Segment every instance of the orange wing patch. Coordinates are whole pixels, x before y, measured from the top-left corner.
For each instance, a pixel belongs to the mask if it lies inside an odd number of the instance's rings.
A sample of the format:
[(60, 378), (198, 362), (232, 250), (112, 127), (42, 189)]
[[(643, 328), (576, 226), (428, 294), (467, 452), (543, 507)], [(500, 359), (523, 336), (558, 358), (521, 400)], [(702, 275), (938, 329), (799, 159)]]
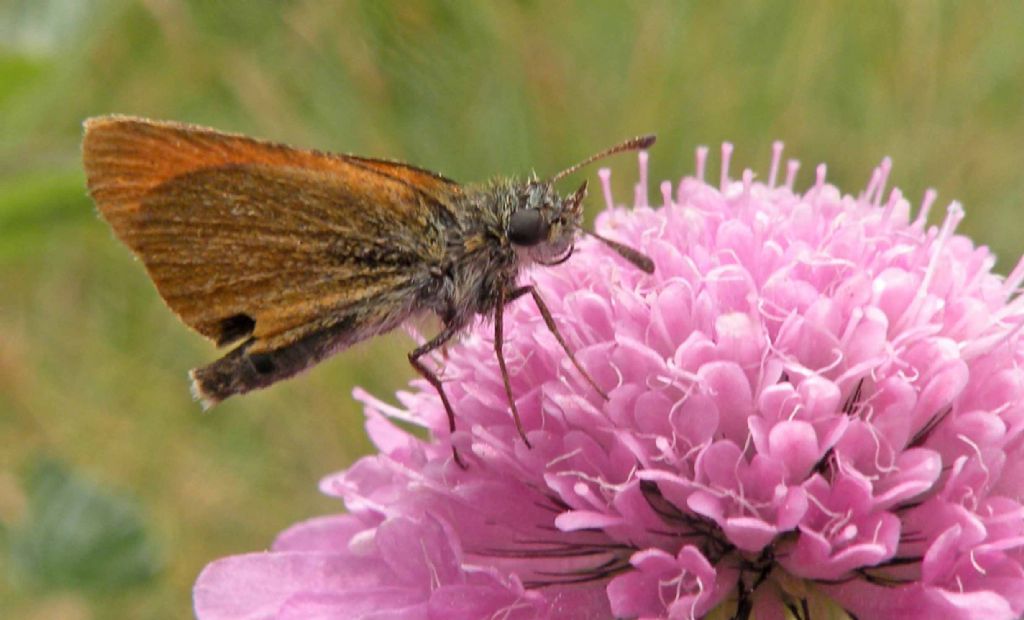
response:
[(338, 323), (352, 307), (377, 299), (392, 298), (405, 287), (415, 286), (415, 267), (444, 257), (444, 241), (432, 220), (462, 194), (458, 185), (432, 173), (397, 163), (305, 151), (197, 127), (125, 117), (105, 117), (86, 121), (83, 154), (89, 189), (105, 219), (145, 265), (165, 302), (192, 328), (221, 345), (250, 334), (258, 338), (254, 346), (264, 350)]

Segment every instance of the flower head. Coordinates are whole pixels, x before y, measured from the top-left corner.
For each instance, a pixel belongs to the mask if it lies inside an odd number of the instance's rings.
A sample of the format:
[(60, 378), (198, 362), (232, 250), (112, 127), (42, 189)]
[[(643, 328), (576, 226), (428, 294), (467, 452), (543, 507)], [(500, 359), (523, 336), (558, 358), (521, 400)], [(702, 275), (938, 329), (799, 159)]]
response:
[[(368, 431), (380, 452), (321, 482), (322, 491), (343, 500), (348, 514), (305, 521), (280, 535), (271, 552), (220, 559), (205, 569), (195, 588), (199, 617), (498, 618), (701, 617), (719, 606), (771, 618), (808, 608), (807, 597), (826, 598), (859, 617), (1012, 618), (1024, 613), (1024, 441), (1023, 302), (1015, 294), (1024, 277), (1024, 262), (1006, 280), (992, 273), (993, 256), (954, 232), (963, 210), (954, 202), (938, 227), (925, 223), (935, 195), (928, 191), (915, 217), (899, 190), (884, 193), (890, 164), (884, 160), (859, 198), (842, 194), (826, 182), (824, 165), (803, 195), (792, 189), (798, 164), (790, 161), (780, 186), (781, 145), (777, 143), (766, 183), (746, 170), (738, 181), (729, 178), (730, 145), (725, 146), (720, 184), (703, 181), (707, 150), (698, 150), (697, 176), (661, 185), (661, 208), (648, 205), (645, 153), (632, 209), (613, 207), (607, 170), (600, 171), (608, 207), (596, 224), (601, 234), (638, 248), (653, 258), (657, 272), (647, 276), (592, 240), (583, 240), (566, 266), (529, 272), (580, 362), (610, 396), (606, 402), (574, 368), (528, 298), (507, 307), (504, 350), (530, 448), (521, 440), (511, 419), (489, 325), (473, 330), (436, 363), (458, 416), (459, 430), (449, 437), (444, 409), (432, 387), (418, 380), (394, 407), (357, 390), (366, 407)], [(423, 440), (393, 424), (393, 419), (425, 427), (433, 438)], [(469, 467), (452, 462), (451, 442), (458, 447)]]

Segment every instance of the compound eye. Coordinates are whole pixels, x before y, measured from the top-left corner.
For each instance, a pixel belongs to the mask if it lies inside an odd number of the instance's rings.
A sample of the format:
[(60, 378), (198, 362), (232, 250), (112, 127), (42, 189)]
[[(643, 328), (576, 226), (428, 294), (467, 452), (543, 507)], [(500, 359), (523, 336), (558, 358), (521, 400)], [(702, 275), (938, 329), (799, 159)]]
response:
[(527, 247), (536, 245), (547, 238), (548, 230), (548, 225), (539, 209), (531, 208), (514, 212), (510, 219), (507, 232), (509, 240), (516, 245)]

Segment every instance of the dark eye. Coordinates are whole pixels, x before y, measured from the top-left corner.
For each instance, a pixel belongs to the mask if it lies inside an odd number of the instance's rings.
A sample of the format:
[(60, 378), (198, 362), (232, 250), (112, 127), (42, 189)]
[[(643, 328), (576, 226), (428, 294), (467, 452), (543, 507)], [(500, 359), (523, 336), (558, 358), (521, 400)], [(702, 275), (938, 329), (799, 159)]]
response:
[(514, 212), (510, 219), (507, 232), (509, 240), (513, 243), (520, 246), (534, 246), (547, 238), (548, 226), (539, 209), (532, 208)]

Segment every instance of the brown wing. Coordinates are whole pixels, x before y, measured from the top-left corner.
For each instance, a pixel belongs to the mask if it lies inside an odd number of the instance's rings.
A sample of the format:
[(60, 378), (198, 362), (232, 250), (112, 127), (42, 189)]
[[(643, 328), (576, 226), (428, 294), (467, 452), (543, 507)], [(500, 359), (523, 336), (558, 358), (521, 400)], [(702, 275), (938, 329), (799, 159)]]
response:
[(83, 157), (90, 193), (119, 238), (142, 260), (162, 297), (186, 324), (221, 345), (251, 334), (257, 339), (249, 351), (268, 350), (334, 324), (347, 308), (379, 298), (393, 300), (414, 283), (415, 267), (441, 259), (445, 244), (437, 222), (450, 216), (451, 205), (462, 194), (459, 185), (432, 173), (397, 163), (299, 150), (194, 126), (114, 116), (86, 120)]

